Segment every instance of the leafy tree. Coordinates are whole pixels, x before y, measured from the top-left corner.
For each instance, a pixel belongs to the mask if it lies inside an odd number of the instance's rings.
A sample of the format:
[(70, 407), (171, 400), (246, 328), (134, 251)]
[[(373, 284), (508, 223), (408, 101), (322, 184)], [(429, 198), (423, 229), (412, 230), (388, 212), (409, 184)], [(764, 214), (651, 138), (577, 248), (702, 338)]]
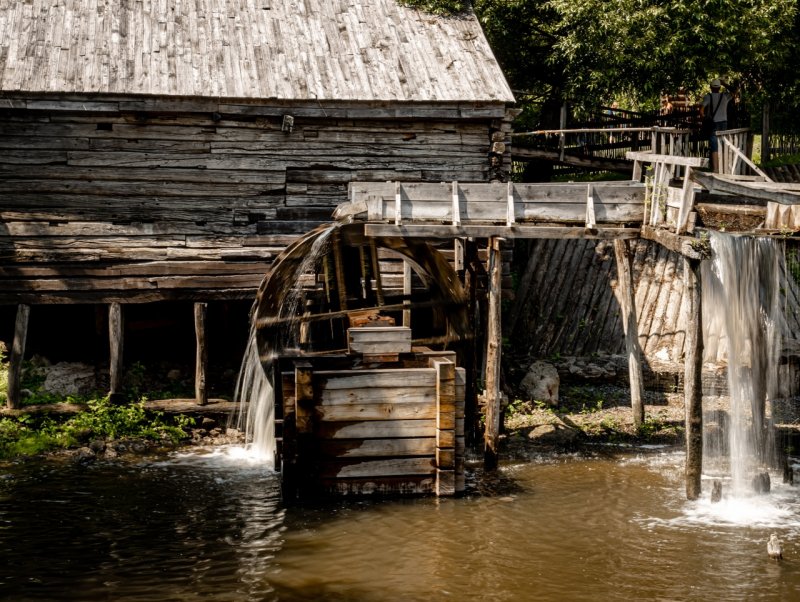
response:
[[(699, 95), (712, 77), (722, 77), (744, 89), (751, 101), (795, 99), (800, 88), (800, 79), (794, 67), (800, 57), (800, 21), (796, 0), (475, 0), (471, 3), (509, 80), (521, 100), (545, 100), (556, 106), (565, 98), (585, 107), (623, 97), (635, 106), (655, 106), (661, 93), (683, 87)], [(408, 4), (441, 13), (462, 11), (467, 3), (450, 0), (404, 0)]]

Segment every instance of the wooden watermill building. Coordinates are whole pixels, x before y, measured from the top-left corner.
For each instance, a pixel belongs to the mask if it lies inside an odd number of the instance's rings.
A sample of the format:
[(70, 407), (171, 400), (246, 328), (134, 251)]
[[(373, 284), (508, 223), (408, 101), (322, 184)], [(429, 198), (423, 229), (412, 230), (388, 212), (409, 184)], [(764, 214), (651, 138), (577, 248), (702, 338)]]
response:
[(333, 208), (346, 200), (350, 181), (450, 181), (485, 182), (502, 177), (509, 158), (505, 146), (514, 98), (473, 14), (444, 19), (403, 6), (395, 0), (186, 0), (179, 2), (90, 0), (0, 0), (0, 304), (4, 309), (3, 337), (8, 340), (16, 311), (17, 359), (22, 356), (30, 308), (58, 304), (110, 307), (112, 391), (116, 387), (114, 362), (120, 362), (125, 305), (159, 302), (194, 302), (201, 331), (206, 303), (251, 300), (272, 258), (302, 233), (329, 219)]

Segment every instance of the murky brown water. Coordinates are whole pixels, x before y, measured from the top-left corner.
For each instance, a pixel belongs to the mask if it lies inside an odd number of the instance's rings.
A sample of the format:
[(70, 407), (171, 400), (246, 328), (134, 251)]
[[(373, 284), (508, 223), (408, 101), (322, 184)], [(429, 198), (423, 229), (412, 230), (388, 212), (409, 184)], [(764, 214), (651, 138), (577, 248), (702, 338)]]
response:
[[(16, 600), (236, 600), (800, 600), (800, 506), (797, 489), (777, 484), (771, 498), (689, 503), (683, 499), (681, 454), (649, 451), (617, 457), (558, 457), (505, 465), (496, 478), (472, 473), (469, 496), (459, 499), (335, 503), (313, 508), (282, 508), (274, 474), (219, 454), (176, 457), (166, 461), (81, 467), (35, 461), (4, 467), (0, 490), (0, 599)], [(766, 557), (766, 539), (774, 531), (785, 541), (785, 562), (777, 564)]]

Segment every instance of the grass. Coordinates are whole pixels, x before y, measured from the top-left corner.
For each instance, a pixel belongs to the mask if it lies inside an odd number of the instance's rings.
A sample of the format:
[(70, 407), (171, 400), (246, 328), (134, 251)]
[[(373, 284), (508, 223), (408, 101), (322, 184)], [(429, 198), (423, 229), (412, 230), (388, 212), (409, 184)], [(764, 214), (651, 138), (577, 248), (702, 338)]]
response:
[[(174, 444), (189, 436), (187, 430), (195, 423), (193, 418), (183, 415), (168, 418), (161, 412), (147, 411), (144, 406), (147, 397), (136, 390), (138, 401), (124, 405), (113, 405), (107, 396), (98, 395), (76, 396), (62, 396), (42, 391), (43, 373), (34, 366), (27, 365), (23, 375), (23, 387), (33, 392), (23, 401), (23, 411), (25, 406), (70, 403), (82, 405), (82, 410), (66, 418), (57, 418), (46, 413), (24, 412), (18, 415), (0, 418), (0, 458), (5, 459), (21, 456), (34, 455), (84, 445), (93, 440), (115, 440), (123, 438), (135, 438)], [(8, 376), (8, 364), (0, 348), (0, 400), (5, 405), (7, 398)]]
[(135, 438), (175, 444), (188, 436), (187, 429), (195, 423), (193, 418), (182, 415), (167, 420), (162, 412), (147, 412), (142, 401), (122, 406), (112, 404), (107, 397), (89, 399), (84, 410), (61, 422), (46, 414), (23, 413), (18, 416), (0, 418), (0, 458), (6, 459), (21, 456), (40, 454), (58, 449), (64, 449), (83, 445), (93, 440), (116, 440), (124, 438)]

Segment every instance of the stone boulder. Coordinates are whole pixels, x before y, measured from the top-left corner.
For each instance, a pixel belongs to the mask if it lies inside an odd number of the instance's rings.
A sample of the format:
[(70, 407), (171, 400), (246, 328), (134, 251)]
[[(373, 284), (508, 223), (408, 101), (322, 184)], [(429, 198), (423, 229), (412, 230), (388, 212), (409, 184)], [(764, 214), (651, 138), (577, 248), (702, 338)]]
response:
[(42, 385), (42, 391), (49, 393), (63, 395), (85, 395), (94, 392), (97, 388), (95, 369), (91, 366), (77, 362), (60, 362), (55, 364), (45, 366), (37, 368), (45, 373), (45, 379)]
[(538, 445), (559, 447), (560, 448), (569, 448), (576, 442), (580, 435), (578, 430), (562, 424), (543, 424), (532, 428), (528, 433), (528, 439), (532, 442)]
[(523, 395), (529, 399), (546, 403), (552, 406), (557, 406), (559, 399), (559, 390), (560, 378), (557, 370), (551, 363), (540, 361), (536, 361), (530, 365), (526, 374), (523, 378), (520, 384), (520, 388)]

